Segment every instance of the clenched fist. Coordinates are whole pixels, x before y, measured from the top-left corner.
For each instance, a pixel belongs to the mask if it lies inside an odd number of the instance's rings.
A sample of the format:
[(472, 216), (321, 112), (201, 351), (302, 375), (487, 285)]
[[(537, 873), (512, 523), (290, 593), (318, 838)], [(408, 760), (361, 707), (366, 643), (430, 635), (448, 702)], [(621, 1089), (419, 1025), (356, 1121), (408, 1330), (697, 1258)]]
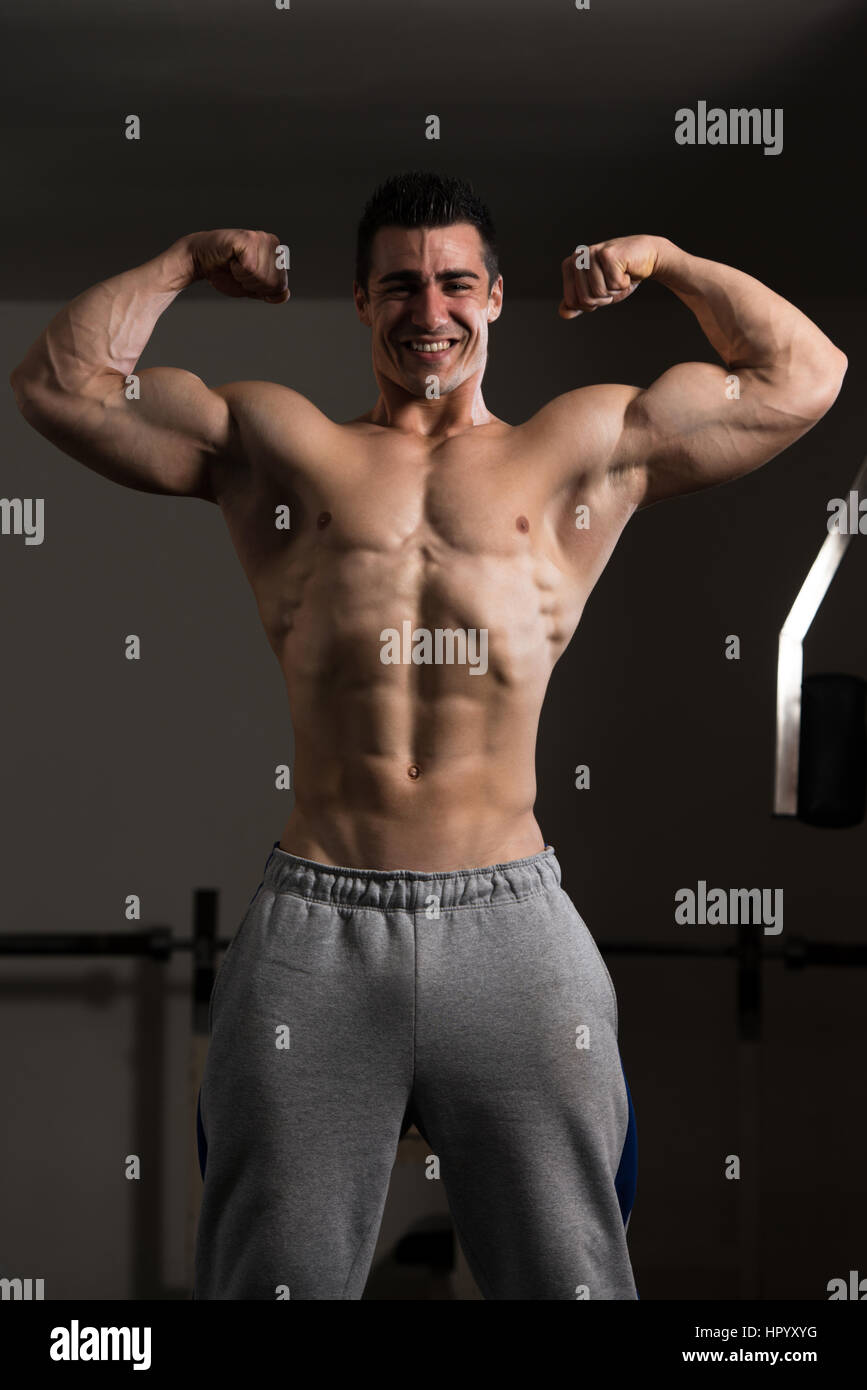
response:
[(562, 318), (571, 318), (620, 301), (632, 294), (641, 282), (654, 274), (665, 240), (659, 237), (640, 235), (614, 239), (576, 250), (562, 262), (563, 296), (558, 312)]
[(289, 297), (287, 271), (277, 266), (277, 249), (281, 244), (276, 234), (240, 229), (219, 229), (195, 233), (183, 239), (183, 251), (187, 261), (190, 280), (206, 279), (217, 290), (232, 297), (248, 297), (262, 300), (267, 303), (284, 303)]

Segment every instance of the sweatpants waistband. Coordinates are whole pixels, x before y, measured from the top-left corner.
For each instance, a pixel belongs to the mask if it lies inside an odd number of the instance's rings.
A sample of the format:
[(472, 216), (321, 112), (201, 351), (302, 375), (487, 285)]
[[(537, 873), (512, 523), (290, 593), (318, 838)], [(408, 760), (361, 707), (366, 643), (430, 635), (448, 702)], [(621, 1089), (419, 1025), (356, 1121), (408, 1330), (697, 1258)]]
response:
[(561, 886), (562, 873), (552, 845), (529, 857), (483, 867), (443, 872), (424, 872), (412, 870), (370, 870), (324, 864), (296, 856), (280, 848), (278, 840), (274, 845), (265, 867), (263, 884), (278, 893), (289, 893), (321, 904), (367, 908), (383, 911), (419, 911), (427, 909), (434, 898), (438, 911), (489, 906), (518, 901)]

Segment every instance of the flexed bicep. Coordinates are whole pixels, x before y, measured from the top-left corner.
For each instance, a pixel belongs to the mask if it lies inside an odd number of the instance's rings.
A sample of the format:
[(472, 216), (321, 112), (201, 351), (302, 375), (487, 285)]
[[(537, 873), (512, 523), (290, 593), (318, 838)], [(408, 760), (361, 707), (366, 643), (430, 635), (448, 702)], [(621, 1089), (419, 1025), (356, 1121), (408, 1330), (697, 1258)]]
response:
[(20, 410), (29, 423), (64, 452), (115, 482), (143, 491), (195, 496), (216, 502), (212, 462), (229, 455), (238, 441), (226, 388), (209, 389), (195, 373), (172, 367), (136, 368), (158, 318), (185, 287), (202, 278), (231, 298), (249, 298), (280, 305), (290, 296), (280, 254), (283, 249), (275, 234), (241, 229), (218, 229), (185, 236), (152, 261), (100, 283), (79, 295), (53, 318), (9, 378)]
[(812, 428), (828, 407), (823, 398), (807, 391), (803, 396), (779, 386), (774, 376), (752, 368), (736, 369), (703, 362), (686, 362), (668, 369), (648, 388), (637, 393), (626, 407), (621, 435), (611, 461), (612, 468), (628, 470), (643, 480), (637, 507), (642, 508), (666, 498), (698, 490), (741, 477), (768, 462)]
[(234, 432), (229, 406), (220, 389), (213, 390), (192, 373), (181, 369), (157, 367), (126, 376), (112, 370), (97, 375), (71, 396), (55, 393), (42, 405), (38, 393), (24, 400), (21, 411), (36, 430), (67, 454), (112, 481), (140, 491), (197, 497), (216, 502), (211, 463), (230, 454)]

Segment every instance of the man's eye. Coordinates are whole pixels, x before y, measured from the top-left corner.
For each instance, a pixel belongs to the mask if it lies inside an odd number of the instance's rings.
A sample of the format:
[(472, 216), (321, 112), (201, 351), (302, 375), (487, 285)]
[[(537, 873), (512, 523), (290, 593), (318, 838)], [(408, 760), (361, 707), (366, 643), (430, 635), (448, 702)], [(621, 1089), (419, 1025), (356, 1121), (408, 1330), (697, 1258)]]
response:
[(466, 284), (455, 282), (451, 282), (451, 288), (456, 289), (463, 290), (467, 290), (471, 288), (470, 284)]

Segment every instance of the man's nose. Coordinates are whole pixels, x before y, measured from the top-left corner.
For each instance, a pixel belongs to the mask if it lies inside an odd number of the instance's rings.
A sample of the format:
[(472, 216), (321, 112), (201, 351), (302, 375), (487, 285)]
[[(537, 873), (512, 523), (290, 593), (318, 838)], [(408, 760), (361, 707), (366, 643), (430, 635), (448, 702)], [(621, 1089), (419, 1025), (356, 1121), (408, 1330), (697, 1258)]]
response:
[(413, 295), (411, 308), (413, 326), (425, 332), (433, 332), (447, 325), (449, 321), (449, 312), (445, 296), (441, 288), (435, 284), (422, 287)]

